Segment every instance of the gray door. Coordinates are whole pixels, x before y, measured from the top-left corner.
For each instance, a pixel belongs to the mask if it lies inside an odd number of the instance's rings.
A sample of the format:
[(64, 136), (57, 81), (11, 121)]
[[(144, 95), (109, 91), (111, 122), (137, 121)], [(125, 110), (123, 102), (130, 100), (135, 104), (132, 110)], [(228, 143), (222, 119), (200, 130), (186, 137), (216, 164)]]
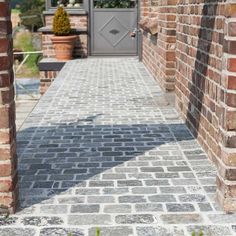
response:
[(117, 1), (113, 0), (91, 0), (91, 55), (137, 55), (137, 47), (138, 37), (133, 38), (129, 35), (137, 28), (138, 13), (136, 0), (121, 0), (121, 6), (113, 5), (112, 4)]

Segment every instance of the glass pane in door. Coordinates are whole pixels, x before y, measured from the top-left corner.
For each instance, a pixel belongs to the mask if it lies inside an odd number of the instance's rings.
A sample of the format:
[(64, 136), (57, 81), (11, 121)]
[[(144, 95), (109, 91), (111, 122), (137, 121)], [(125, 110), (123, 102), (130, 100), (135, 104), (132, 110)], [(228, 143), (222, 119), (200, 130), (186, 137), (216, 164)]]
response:
[(136, 0), (94, 0), (94, 8), (134, 8), (136, 5)]

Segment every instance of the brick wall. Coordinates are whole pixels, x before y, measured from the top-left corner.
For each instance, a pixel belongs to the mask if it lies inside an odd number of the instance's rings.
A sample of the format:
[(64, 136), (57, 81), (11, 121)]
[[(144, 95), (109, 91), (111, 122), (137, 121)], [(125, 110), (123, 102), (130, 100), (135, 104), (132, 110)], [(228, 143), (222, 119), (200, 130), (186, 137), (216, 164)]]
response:
[(141, 3), (141, 20), (146, 17), (150, 21), (156, 20), (157, 22), (158, 31), (157, 35), (152, 35), (144, 30), (143, 33), (143, 50), (142, 54), (144, 63), (150, 71), (154, 77), (158, 80), (162, 88), (167, 91), (171, 91), (174, 90), (175, 72), (175, 68), (176, 64), (175, 59), (176, 32), (176, 0), (143, 0)]
[(197, 136), (199, 141), (207, 153), (209, 157), (216, 165), (218, 169), (217, 186), (217, 197), (226, 211), (236, 211), (236, 186), (234, 181), (236, 181), (236, 136), (235, 134), (236, 128), (235, 120), (236, 114), (235, 110), (236, 106), (235, 81), (236, 64), (234, 59), (228, 53), (235, 53), (235, 37), (232, 42), (228, 41), (228, 36), (235, 33), (235, 26), (231, 27), (235, 18), (228, 18), (225, 14), (230, 4), (220, 1), (209, 1), (199, 0), (198, 2), (185, 0), (179, 0), (177, 6), (177, 28), (176, 58), (177, 62), (176, 69), (176, 83), (175, 87), (176, 95), (176, 104), (178, 109), (192, 131)]
[[(74, 57), (83, 57), (81, 58), (87, 57), (88, 53), (88, 34), (86, 33), (84, 34), (79, 34), (77, 37), (75, 48), (73, 53)], [(51, 37), (54, 35), (50, 32), (44, 31), (42, 33), (42, 48), (44, 57), (48, 57), (53, 58), (55, 57), (55, 54), (53, 46), (51, 41)], [(77, 29), (79, 29), (87, 31), (88, 29), (88, 22), (87, 15), (70, 15), (70, 19), (72, 28)], [(46, 15), (45, 17), (45, 21), (46, 27), (52, 29), (53, 15)]]
[(40, 94), (43, 95), (48, 89), (59, 73), (59, 71), (40, 71)]
[(12, 39), (11, 34), (12, 30), (10, 18), (10, 10), (9, 1), (5, 0), (0, 0), (0, 115), (0, 183), (0, 213), (11, 213), (15, 211), (17, 204), (18, 193), (17, 174), (16, 142), (15, 114), (14, 91), (13, 81), (14, 79), (12, 68), (12, 63), (13, 59), (12, 52)]

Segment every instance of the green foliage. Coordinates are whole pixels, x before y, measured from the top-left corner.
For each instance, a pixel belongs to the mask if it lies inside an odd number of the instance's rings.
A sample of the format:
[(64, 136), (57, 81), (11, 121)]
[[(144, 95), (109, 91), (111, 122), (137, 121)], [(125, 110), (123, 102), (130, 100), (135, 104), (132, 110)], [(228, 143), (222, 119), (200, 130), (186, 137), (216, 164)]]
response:
[(93, 4), (95, 4), (95, 8), (129, 8), (134, 6), (134, 2), (129, 0), (98, 0)]
[(58, 7), (58, 8), (55, 13), (53, 20), (53, 31), (56, 36), (66, 36), (70, 35), (71, 31), (71, 28), (69, 16), (67, 12), (65, 11), (63, 7)]
[[(16, 48), (21, 50), (24, 52), (28, 52), (35, 51), (35, 49), (32, 42), (32, 35), (30, 32), (24, 31), (16, 34), (16, 36), (14, 40), (14, 48)], [(33, 54), (29, 56), (25, 64), (26, 64), (27, 68), (28, 68), (31, 70), (32, 74), (37, 74), (38, 72), (38, 68), (37, 63), (39, 59), (39, 55), (37, 54)]]
[(192, 236), (204, 236), (203, 232), (201, 231), (198, 233), (195, 232), (195, 230), (192, 234)]
[(22, 13), (25, 13), (29, 11), (30, 10), (38, 10), (39, 13), (42, 13), (45, 7), (45, 1), (43, 0), (23, 0), (19, 2), (20, 4), (20, 9)]
[(37, 29), (43, 26), (42, 13), (37, 9), (32, 9), (20, 14), (21, 22), (21, 24), (28, 28), (30, 30), (34, 31), (35, 27)]
[(100, 236), (101, 232), (99, 228), (97, 228), (96, 231), (96, 236)]
[(21, 12), (20, 16), (21, 18), (22, 24), (28, 28), (29, 29), (35, 28), (39, 28), (43, 26), (43, 22), (42, 13), (45, 8), (45, 1), (43, 0), (23, 0), (19, 2), (20, 6), (19, 9)]

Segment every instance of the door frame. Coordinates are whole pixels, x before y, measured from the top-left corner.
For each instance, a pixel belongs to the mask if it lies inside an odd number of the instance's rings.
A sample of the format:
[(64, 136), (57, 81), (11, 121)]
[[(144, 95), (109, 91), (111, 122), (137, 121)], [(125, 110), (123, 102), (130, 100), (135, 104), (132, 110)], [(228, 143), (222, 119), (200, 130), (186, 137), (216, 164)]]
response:
[(92, 55), (92, 50), (93, 30), (93, 18), (94, 20), (93, 13), (93, 1), (95, 0), (88, 0), (88, 30), (89, 28), (88, 33), (88, 56), (101, 57), (111, 57), (115, 56), (119, 57), (126, 56), (138, 56), (140, 59), (141, 54), (140, 45), (141, 40), (141, 35), (139, 29), (139, 25), (138, 23), (140, 19), (140, 8), (141, 10), (140, 4), (140, 0), (136, 0), (137, 4), (137, 30), (136, 34), (137, 46), (137, 50), (136, 54), (132, 55), (131, 54), (113, 55)]

